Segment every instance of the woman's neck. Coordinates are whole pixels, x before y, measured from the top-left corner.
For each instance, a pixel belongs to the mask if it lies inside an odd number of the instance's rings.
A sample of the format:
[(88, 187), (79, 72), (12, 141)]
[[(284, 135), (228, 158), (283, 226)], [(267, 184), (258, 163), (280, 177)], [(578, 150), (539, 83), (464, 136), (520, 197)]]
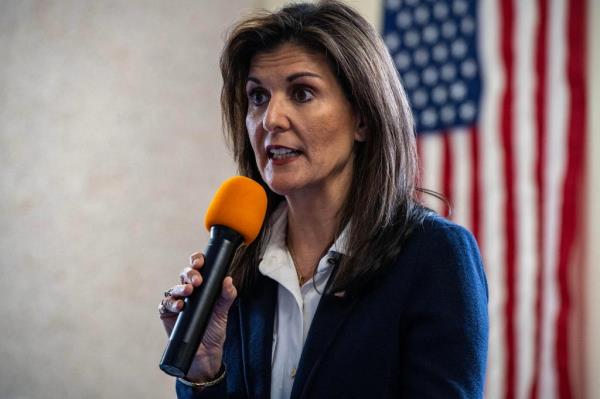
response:
[(288, 217), (287, 244), (293, 256), (295, 265), (299, 274), (304, 278), (311, 277), (320, 259), (328, 248), (333, 244), (340, 220), (340, 211), (343, 205), (346, 192), (341, 190), (333, 190), (329, 192), (321, 192), (316, 195), (291, 195), (286, 198), (288, 207)]

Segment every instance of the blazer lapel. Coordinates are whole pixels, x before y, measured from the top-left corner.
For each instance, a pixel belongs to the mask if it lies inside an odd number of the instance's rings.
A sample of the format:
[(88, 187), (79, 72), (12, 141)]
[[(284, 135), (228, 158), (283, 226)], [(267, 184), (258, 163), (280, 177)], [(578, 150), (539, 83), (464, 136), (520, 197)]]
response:
[(357, 299), (349, 299), (332, 295), (325, 295), (321, 299), (310, 328), (299, 363), (292, 390), (291, 398), (295, 399), (303, 397), (308, 390), (312, 380), (320, 365), (322, 358), (334, 340), (344, 322), (350, 314), (352, 309), (357, 302)]
[(242, 348), (242, 358), (247, 397), (251, 398), (270, 397), (271, 361), (274, 317), (276, 302), (277, 282), (261, 275), (257, 284), (256, 294), (249, 298), (240, 299), (239, 305), (240, 329)]

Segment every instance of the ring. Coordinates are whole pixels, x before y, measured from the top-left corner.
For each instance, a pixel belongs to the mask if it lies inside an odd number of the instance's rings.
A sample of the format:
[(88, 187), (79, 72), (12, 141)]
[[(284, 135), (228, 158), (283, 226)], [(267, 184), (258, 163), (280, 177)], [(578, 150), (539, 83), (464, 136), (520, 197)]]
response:
[(172, 295), (173, 288), (172, 288), (168, 289), (168, 290), (164, 292), (164, 297), (167, 297)]
[(165, 314), (170, 312), (167, 308), (165, 302), (166, 302), (166, 298), (162, 299), (159, 305), (158, 310), (160, 315), (165, 315)]

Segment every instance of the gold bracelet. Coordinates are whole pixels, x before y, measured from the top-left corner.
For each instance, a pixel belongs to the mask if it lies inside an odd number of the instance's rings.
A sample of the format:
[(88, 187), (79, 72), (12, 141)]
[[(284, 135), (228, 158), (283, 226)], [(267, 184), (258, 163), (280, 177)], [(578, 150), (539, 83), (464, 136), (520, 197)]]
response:
[(184, 378), (180, 377), (177, 378), (181, 383), (196, 390), (200, 390), (217, 384), (224, 380), (226, 372), (226, 367), (224, 363), (223, 363), (216, 377), (212, 380), (198, 383), (189, 381)]

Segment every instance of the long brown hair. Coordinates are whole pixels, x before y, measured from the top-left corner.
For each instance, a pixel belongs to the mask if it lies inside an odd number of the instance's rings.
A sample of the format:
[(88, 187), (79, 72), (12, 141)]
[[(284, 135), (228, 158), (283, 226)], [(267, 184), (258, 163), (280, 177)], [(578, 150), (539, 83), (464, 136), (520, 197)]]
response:
[[(267, 220), (283, 198), (270, 190), (260, 175), (246, 129), (245, 120), (248, 106), (245, 87), (252, 56), (289, 42), (324, 54), (346, 95), (366, 126), (366, 141), (355, 144), (355, 156), (352, 182), (344, 205), (340, 212), (339, 234), (346, 224), (352, 222), (347, 244), (351, 254), (342, 258), (328, 292), (344, 290), (351, 293), (365, 286), (383, 271), (400, 252), (404, 240), (412, 228), (423, 220), (425, 212), (416, 199), (417, 161), (412, 117), (406, 96), (393, 63), (385, 46), (379, 35), (368, 22), (349, 6), (337, 1), (323, 1), (316, 4), (292, 4), (274, 13), (262, 12), (245, 18), (234, 25), (227, 38), (220, 62), (223, 81), (221, 100), (224, 127), (240, 173), (261, 183), (267, 191), (269, 202)], [(257, 274), (261, 249), (268, 234), (268, 222), (255, 242), (239, 251), (230, 271), (240, 292), (250, 288)]]

